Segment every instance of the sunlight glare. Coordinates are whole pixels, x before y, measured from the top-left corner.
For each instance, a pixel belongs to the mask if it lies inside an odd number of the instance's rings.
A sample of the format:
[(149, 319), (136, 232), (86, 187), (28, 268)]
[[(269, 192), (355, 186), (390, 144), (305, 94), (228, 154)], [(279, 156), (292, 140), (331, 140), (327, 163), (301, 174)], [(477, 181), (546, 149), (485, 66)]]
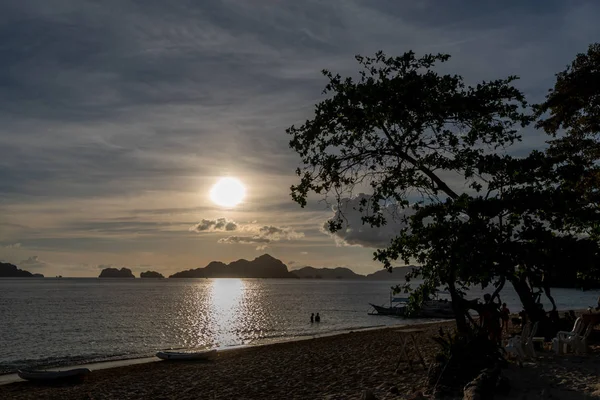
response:
[(212, 188), (210, 192), (210, 199), (216, 204), (222, 207), (230, 208), (234, 207), (242, 202), (246, 193), (246, 188), (239, 179), (228, 177), (224, 177), (219, 180)]

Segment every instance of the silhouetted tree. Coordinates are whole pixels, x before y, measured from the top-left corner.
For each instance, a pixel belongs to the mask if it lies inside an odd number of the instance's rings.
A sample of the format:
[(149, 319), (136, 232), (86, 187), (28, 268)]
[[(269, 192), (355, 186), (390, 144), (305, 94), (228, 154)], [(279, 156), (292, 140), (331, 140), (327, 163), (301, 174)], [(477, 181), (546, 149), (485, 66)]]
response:
[(356, 56), (363, 68), (357, 81), (322, 71), (329, 81), (324, 91), (329, 97), (316, 105), (315, 116), (299, 127), (293, 126), (286, 131), (292, 136), (290, 145), (302, 158), (303, 166), (296, 171), (301, 181), (292, 188), (292, 198), (303, 207), (313, 192), (333, 201), (338, 210), (337, 217), (329, 221), (329, 229), (334, 232), (346, 226), (346, 200), (359, 192), (367, 192), (354, 212), (361, 212), (363, 224), (380, 227), (393, 218), (402, 223), (387, 247), (376, 251), (375, 256), (388, 270), (395, 260), (417, 261), (421, 266), (408, 275), (408, 280), (421, 275), (424, 281), (411, 296), (414, 306), (433, 294), (441, 284), (450, 291), (459, 330), (468, 331), (468, 309), (479, 307), (463, 299), (469, 285), (494, 286), (496, 296), (508, 280), (512, 284), (532, 319), (539, 320), (545, 316), (536, 303), (542, 292), (551, 297), (548, 278), (561, 262), (569, 259), (574, 249), (591, 259), (597, 258), (596, 243), (580, 236), (586, 228), (580, 222), (591, 214), (585, 201), (580, 201), (568, 190), (561, 187), (565, 182), (562, 166), (546, 153), (535, 151), (525, 158), (513, 158), (505, 151), (520, 138), (519, 130), (534, 119), (526, 113), (527, 104), (522, 93), (511, 84), (517, 77), (484, 82), (472, 87), (464, 84), (462, 77), (455, 75), (438, 75), (433, 69), (436, 63), (448, 61), (449, 55), (428, 55), (417, 59), (412, 51), (391, 59), (380, 52), (373, 58)]

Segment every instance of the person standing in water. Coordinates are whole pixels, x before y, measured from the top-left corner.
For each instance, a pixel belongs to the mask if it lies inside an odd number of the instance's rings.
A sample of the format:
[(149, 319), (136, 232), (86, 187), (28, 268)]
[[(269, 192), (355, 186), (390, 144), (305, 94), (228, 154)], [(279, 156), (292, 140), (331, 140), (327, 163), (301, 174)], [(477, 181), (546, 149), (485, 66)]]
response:
[(317, 313), (315, 318), (315, 322), (320, 322), (320, 317), (319, 313)]
[(314, 321), (314, 313), (311, 313), (310, 322), (313, 323)]

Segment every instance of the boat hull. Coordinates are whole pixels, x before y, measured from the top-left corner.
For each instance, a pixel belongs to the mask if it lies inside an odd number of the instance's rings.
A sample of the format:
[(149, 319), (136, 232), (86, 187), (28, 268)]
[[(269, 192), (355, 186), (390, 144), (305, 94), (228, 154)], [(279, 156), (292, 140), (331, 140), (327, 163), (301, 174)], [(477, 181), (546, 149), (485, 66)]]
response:
[[(429, 301), (424, 303), (417, 315), (419, 318), (454, 319), (454, 313), (452, 307), (451, 302), (437, 301)], [(391, 307), (380, 306), (370, 303), (369, 304), (373, 307), (375, 311), (372, 315), (405, 316), (405, 306)]]
[(71, 380), (82, 380), (92, 372), (86, 368), (79, 368), (63, 371), (46, 371), (24, 370), (18, 370), (18, 376), (23, 379), (30, 381), (37, 382), (53, 382)]
[(375, 310), (376, 312), (375, 316), (376, 315), (389, 315), (400, 316), (404, 316), (404, 313), (405, 307), (385, 307), (376, 305), (369, 303)]
[(213, 350), (208, 350), (196, 352), (173, 352), (167, 351), (161, 352), (157, 352), (156, 356), (161, 359), (171, 361), (189, 361), (208, 360), (214, 357), (217, 353), (217, 349), (211, 349)]

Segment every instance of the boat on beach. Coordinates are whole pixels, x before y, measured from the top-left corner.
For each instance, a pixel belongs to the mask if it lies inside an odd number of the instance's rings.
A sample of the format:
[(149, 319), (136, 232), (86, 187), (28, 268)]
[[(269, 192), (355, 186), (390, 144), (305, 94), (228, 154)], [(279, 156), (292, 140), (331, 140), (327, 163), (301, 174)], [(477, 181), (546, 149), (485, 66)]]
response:
[(54, 382), (72, 380), (82, 380), (92, 372), (87, 368), (78, 368), (62, 371), (48, 371), (26, 370), (27, 369), (18, 370), (18, 376), (23, 379), (34, 382), (43, 382), (47, 383)]
[(208, 360), (214, 357), (217, 353), (217, 349), (210, 349), (212, 350), (207, 350), (188, 352), (161, 351), (156, 353), (156, 357), (164, 360), (175, 361), (189, 361)]

